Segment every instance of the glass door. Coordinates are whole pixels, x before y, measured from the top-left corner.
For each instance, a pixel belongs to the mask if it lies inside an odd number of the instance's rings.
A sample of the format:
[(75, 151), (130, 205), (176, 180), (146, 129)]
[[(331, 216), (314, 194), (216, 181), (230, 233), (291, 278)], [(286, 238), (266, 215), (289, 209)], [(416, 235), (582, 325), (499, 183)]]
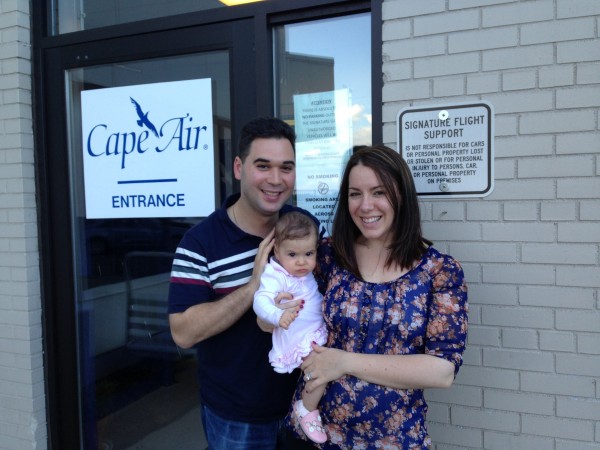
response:
[[(115, 216), (90, 215), (91, 188), (85, 166), (88, 155), (116, 157), (123, 166), (153, 153), (178, 170), (173, 158), (179, 153), (214, 150), (214, 156), (205, 161), (214, 182), (202, 180), (207, 167), (197, 167), (197, 182), (179, 193), (187, 199), (211, 184), (210, 194), (199, 196), (210, 211), (237, 188), (232, 178), (233, 137), (240, 124), (256, 114), (253, 75), (239, 70), (252, 60), (251, 40), (238, 38), (252, 31), (248, 20), (229, 24), (220, 24), (216, 32), (209, 26), (149, 36), (122, 38), (122, 42), (95, 43), (92, 49), (66, 49), (54, 52), (56, 57), (50, 65), (49, 85), (62, 74), (64, 92), (49, 92), (49, 102), (64, 105), (63, 124), (50, 118), (48, 128), (48, 184), (51, 198), (62, 198), (63, 213), (53, 212), (49, 227), (60, 250), (52, 253), (50, 267), (65, 267), (65, 276), (51, 298), (56, 299), (50, 310), (55, 311), (55, 342), (69, 343), (54, 351), (58, 357), (49, 359), (49, 370), (57, 374), (57, 391), (67, 394), (50, 400), (57, 410), (70, 410), (77, 401), (78, 417), (61, 418), (65, 430), (77, 420), (79, 428), (79, 449), (205, 449), (205, 441), (201, 426), (194, 351), (180, 349), (173, 343), (168, 326), (167, 297), (171, 260), (177, 245), (186, 230), (207, 216), (163, 212), (153, 215), (148, 205), (162, 200), (137, 197), (138, 213)], [(148, 85), (152, 92), (161, 92), (162, 86), (184, 86), (199, 79), (211, 95), (201, 97), (194, 91), (176, 93), (192, 106), (202, 103), (210, 110), (209, 127), (197, 125), (190, 114), (168, 115), (165, 111), (173, 107), (174, 97), (160, 93), (151, 98), (133, 93)], [(124, 183), (167, 182), (143, 171)], [(59, 428), (54, 437), (60, 448), (76, 448), (63, 431)], [(86, 110), (98, 117), (93, 137), (86, 129)], [(115, 91), (120, 95), (119, 102), (107, 100)], [(122, 117), (114, 128), (107, 124), (116, 117)], [(113, 196), (113, 208), (123, 208), (123, 196), (116, 205)], [(244, 92), (245, 98), (234, 99), (231, 93)], [(66, 136), (55, 131), (58, 126), (67, 131)], [(70, 378), (69, 363), (77, 377)], [(66, 240), (63, 231), (70, 230)], [(170, 202), (167, 194), (162, 201)]]

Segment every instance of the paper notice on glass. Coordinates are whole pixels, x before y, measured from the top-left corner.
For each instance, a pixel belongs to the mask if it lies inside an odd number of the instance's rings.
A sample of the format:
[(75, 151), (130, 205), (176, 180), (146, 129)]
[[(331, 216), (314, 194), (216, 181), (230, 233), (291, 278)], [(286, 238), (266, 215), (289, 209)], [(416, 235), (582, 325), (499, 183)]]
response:
[(352, 130), (351, 97), (348, 89), (317, 93), (294, 95), (295, 130), (297, 135), (296, 148), (297, 177), (296, 182), (297, 205), (307, 210), (320, 220), (330, 234), (332, 221), (342, 175), (345, 165), (352, 151)]

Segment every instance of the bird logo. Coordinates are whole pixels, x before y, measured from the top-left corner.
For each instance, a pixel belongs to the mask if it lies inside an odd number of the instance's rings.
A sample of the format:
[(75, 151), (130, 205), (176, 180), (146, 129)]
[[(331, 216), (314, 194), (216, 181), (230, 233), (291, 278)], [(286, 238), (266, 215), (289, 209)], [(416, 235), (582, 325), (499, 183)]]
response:
[(141, 107), (137, 101), (130, 96), (131, 101), (135, 106), (136, 111), (139, 118), (136, 123), (141, 127), (145, 126), (157, 137), (159, 137), (159, 133), (153, 123), (149, 120), (148, 116), (148, 112), (144, 113)]

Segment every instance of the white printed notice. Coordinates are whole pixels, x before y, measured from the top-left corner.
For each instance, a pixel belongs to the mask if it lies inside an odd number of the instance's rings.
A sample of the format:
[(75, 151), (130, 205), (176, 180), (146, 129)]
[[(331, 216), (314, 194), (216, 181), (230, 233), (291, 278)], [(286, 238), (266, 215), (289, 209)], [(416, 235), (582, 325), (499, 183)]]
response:
[(467, 104), (458, 104), (421, 108), (406, 108), (400, 111), (397, 118), (398, 138), (398, 148), (402, 156), (410, 167), (418, 194), (427, 197), (485, 197), (493, 191), (493, 111), (490, 104), (483, 102)]
[(203, 217), (213, 212), (216, 207), (214, 150), (211, 79), (181, 81), (90, 90), (81, 93), (83, 156), (86, 217), (90, 219), (105, 218), (189, 217)]
[(330, 234), (334, 210), (344, 167), (351, 153), (352, 145), (352, 123), (350, 91), (347, 89), (317, 93), (294, 95), (294, 110), (296, 139), (296, 183), (297, 205), (309, 211), (318, 218)]

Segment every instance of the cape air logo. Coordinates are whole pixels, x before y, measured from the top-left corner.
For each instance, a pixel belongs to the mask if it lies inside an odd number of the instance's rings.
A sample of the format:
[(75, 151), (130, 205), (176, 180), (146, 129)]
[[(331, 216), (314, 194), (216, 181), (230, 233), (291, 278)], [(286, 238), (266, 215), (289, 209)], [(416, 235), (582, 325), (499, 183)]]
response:
[(148, 217), (187, 217), (206, 216), (215, 209), (214, 139), (213, 134), (211, 80), (206, 79), (90, 90), (82, 92), (82, 127), (86, 213), (87, 218)]

